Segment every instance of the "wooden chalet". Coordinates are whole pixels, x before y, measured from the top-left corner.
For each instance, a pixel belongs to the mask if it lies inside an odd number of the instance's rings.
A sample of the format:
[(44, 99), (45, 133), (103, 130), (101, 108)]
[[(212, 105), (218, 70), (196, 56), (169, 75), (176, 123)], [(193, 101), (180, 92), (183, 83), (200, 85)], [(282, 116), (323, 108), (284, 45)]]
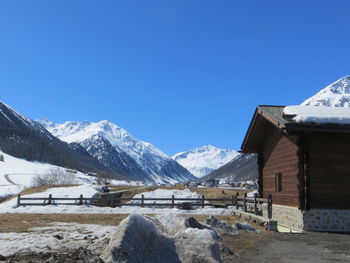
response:
[(258, 153), (259, 179), (259, 195), (265, 198), (271, 193), (273, 202), (273, 215), (280, 225), (299, 230), (308, 230), (350, 232), (350, 125), (338, 124), (297, 123), (293, 120), (293, 116), (288, 116), (283, 113), (284, 106), (267, 106), (263, 105), (257, 107), (241, 147), (242, 153)]

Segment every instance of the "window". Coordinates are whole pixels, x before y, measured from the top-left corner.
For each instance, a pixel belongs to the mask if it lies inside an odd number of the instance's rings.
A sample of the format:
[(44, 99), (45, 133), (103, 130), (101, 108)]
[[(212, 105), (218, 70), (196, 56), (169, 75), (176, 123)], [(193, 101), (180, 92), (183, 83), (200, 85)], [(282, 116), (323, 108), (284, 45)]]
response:
[(282, 173), (276, 173), (275, 176), (275, 192), (281, 192), (282, 190)]

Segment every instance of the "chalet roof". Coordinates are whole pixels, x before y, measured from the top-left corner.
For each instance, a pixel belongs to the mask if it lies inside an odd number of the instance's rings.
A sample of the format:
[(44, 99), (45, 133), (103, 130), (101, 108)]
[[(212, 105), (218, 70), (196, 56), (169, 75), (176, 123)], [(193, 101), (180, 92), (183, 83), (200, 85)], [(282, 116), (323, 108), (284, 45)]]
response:
[(296, 115), (285, 115), (283, 110), (286, 106), (264, 105), (259, 105), (256, 109), (244, 139), (241, 147), (241, 151), (245, 153), (257, 153), (258, 149), (257, 150), (258, 146), (265, 137), (267, 133), (271, 132), (271, 129), (278, 129), (282, 132), (287, 133), (285, 134), (306, 131), (328, 132), (343, 133), (350, 133), (350, 124), (309, 123), (303, 123), (297, 122), (292, 118)]

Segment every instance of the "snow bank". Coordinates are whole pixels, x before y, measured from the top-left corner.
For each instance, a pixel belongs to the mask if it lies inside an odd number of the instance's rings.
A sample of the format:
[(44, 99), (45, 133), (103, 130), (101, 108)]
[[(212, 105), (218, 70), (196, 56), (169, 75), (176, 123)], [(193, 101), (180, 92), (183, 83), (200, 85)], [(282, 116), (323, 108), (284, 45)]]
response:
[(323, 124), (327, 123), (338, 124), (350, 124), (350, 108), (335, 107), (313, 106), (286, 106), (283, 111), (285, 115), (293, 116), (293, 120), (299, 123), (312, 123)]
[[(156, 189), (156, 190), (135, 195), (134, 198), (141, 198), (143, 194), (145, 198), (172, 198), (172, 194), (173, 195), (177, 198), (186, 198), (201, 199), (202, 195), (199, 194), (188, 189), (182, 190), (174, 190), (160, 189)], [(147, 200), (143, 202), (146, 203), (152, 204), (157, 203), (168, 203), (171, 201), (167, 201), (157, 200), (155, 201), (151, 200)], [(142, 202), (140, 200), (136, 200), (134, 201), (130, 201), (130, 203), (134, 203), (137, 204)], [(190, 201), (193, 203), (199, 203), (202, 201)], [(180, 201), (176, 200), (175, 203), (181, 203), (185, 201)]]
[(175, 208), (143, 208), (135, 206), (125, 206), (113, 208), (107, 207), (101, 207), (85, 205), (80, 206), (64, 205), (30, 206), (21, 206), (17, 208), (16, 205), (17, 199), (13, 199), (11, 200), (0, 204), (0, 209), (1, 213), (25, 213), (48, 214), (130, 214), (134, 213), (145, 214), (189, 214), (199, 214), (210, 215), (208, 214), (217, 215), (232, 215), (233, 209), (227, 208), (212, 208), (208, 207), (204, 208), (199, 208), (191, 210), (182, 210)]
[(46, 252), (53, 249), (59, 249), (66, 250), (87, 246), (93, 242), (100, 241), (109, 237), (116, 229), (116, 227), (90, 224), (64, 223), (53, 223), (46, 227), (38, 227), (30, 229), (30, 231), (26, 233), (1, 233), (0, 238), (0, 255), (7, 256), (20, 252)]

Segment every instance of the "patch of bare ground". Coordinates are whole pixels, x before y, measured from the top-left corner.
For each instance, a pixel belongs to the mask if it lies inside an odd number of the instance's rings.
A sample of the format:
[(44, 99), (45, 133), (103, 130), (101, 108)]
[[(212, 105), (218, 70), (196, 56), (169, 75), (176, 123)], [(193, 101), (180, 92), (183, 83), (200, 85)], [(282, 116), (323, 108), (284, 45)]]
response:
[(192, 191), (194, 191), (198, 193), (199, 194), (203, 195), (208, 198), (230, 198), (237, 193), (238, 193), (241, 195), (243, 195), (245, 193), (251, 192), (252, 190), (239, 189), (235, 190), (231, 189), (211, 188), (188, 188)]
[(30, 228), (48, 225), (49, 223), (56, 222), (73, 222), (83, 224), (96, 224), (105, 225), (118, 226), (120, 222), (128, 216), (128, 214), (0, 214), (0, 232), (26, 232), (30, 231)]
[[(140, 193), (153, 191), (157, 189), (159, 187), (155, 187), (152, 186), (148, 187), (143, 187), (137, 188), (133, 188), (128, 191), (123, 192), (121, 197), (124, 198), (133, 198), (136, 194), (140, 194)], [(124, 201), (127, 202), (129, 201)]]

